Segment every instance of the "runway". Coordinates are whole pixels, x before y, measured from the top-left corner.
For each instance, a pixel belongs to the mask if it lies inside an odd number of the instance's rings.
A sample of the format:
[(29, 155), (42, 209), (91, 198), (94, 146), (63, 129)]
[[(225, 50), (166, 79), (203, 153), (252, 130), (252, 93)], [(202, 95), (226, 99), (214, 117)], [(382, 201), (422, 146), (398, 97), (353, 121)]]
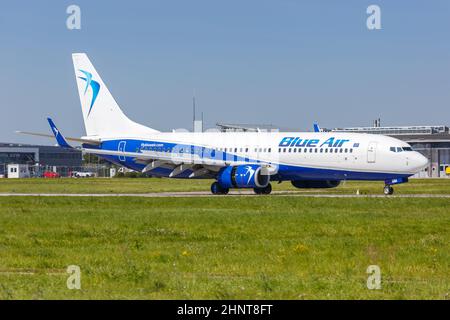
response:
[(293, 191), (274, 191), (269, 195), (256, 195), (251, 190), (245, 191), (233, 191), (226, 195), (213, 195), (209, 192), (205, 191), (179, 192), (138, 193), (107, 193), (103, 194), (79, 193), (0, 193), (0, 197), (100, 197), (134, 197), (153, 198), (176, 197), (182, 198), (187, 197), (235, 197), (252, 196), (257, 197), (266, 196), (284, 196), (324, 198), (450, 198), (450, 194), (401, 194), (397, 195), (371, 194), (326, 194), (304, 193)]

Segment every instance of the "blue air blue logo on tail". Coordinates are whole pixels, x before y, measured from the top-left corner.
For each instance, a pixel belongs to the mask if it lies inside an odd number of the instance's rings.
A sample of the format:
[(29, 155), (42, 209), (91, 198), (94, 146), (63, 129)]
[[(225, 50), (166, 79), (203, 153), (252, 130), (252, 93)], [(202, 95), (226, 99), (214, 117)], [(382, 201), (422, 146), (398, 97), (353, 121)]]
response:
[(97, 98), (100, 88), (100, 84), (96, 81), (92, 79), (92, 74), (86, 71), (79, 69), (86, 77), (77, 77), (79, 78), (85, 81), (86, 81), (86, 86), (84, 92), (85, 95), (87, 91), (90, 86), (92, 89), (92, 97), (89, 109), (88, 115), (88, 117), (91, 112), (93, 106)]

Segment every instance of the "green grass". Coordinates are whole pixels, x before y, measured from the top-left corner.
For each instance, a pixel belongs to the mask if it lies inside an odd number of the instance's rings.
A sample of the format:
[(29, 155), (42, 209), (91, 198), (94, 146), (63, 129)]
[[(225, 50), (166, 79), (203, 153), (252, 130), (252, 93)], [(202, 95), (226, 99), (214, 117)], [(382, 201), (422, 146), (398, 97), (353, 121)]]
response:
[[(448, 299), (450, 292), (450, 199), (360, 198), (261, 197), (151, 198), (76, 198), (5, 197), (0, 199), (0, 299), (106, 298), (171, 299), (256, 299)], [(70, 290), (66, 288), (67, 275), (64, 271), (68, 265), (80, 265), (82, 274), (82, 290)], [(379, 265), (382, 273), (382, 290), (368, 290), (366, 268), (373, 264)]]
[[(106, 178), (72, 179), (68, 178), (60, 179), (39, 179), (0, 179), (0, 193), (140, 193), (194, 191), (209, 191), (212, 180), (186, 180), (159, 178), (142, 178), (104, 179)], [(295, 191), (301, 193), (331, 193), (354, 194), (358, 190), (363, 194), (382, 194), (383, 182), (361, 182), (349, 181), (341, 184), (338, 188), (328, 189), (297, 189), (292, 186), (290, 182), (284, 182), (280, 184), (273, 182), (273, 189), (279, 191)], [(395, 194), (450, 194), (450, 179), (411, 179), (409, 183), (398, 185), (395, 186)]]

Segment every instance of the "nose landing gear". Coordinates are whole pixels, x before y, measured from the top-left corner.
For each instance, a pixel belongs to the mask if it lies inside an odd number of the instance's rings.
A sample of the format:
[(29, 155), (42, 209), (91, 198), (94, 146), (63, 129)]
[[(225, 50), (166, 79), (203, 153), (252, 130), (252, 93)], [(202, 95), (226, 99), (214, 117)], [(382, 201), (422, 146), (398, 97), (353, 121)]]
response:
[(385, 195), (392, 195), (394, 192), (394, 190), (392, 186), (391, 185), (387, 185), (385, 186), (383, 191)]

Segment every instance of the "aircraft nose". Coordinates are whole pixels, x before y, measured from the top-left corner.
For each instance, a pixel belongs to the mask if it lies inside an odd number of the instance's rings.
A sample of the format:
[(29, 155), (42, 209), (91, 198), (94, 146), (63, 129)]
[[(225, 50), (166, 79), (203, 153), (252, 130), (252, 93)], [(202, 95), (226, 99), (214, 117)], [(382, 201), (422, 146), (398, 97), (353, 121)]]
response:
[(414, 158), (415, 165), (414, 165), (417, 171), (420, 171), (424, 169), (428, 166), (429, 162), (429, 161), (426, 157), (421, 154), (417, 152)]

